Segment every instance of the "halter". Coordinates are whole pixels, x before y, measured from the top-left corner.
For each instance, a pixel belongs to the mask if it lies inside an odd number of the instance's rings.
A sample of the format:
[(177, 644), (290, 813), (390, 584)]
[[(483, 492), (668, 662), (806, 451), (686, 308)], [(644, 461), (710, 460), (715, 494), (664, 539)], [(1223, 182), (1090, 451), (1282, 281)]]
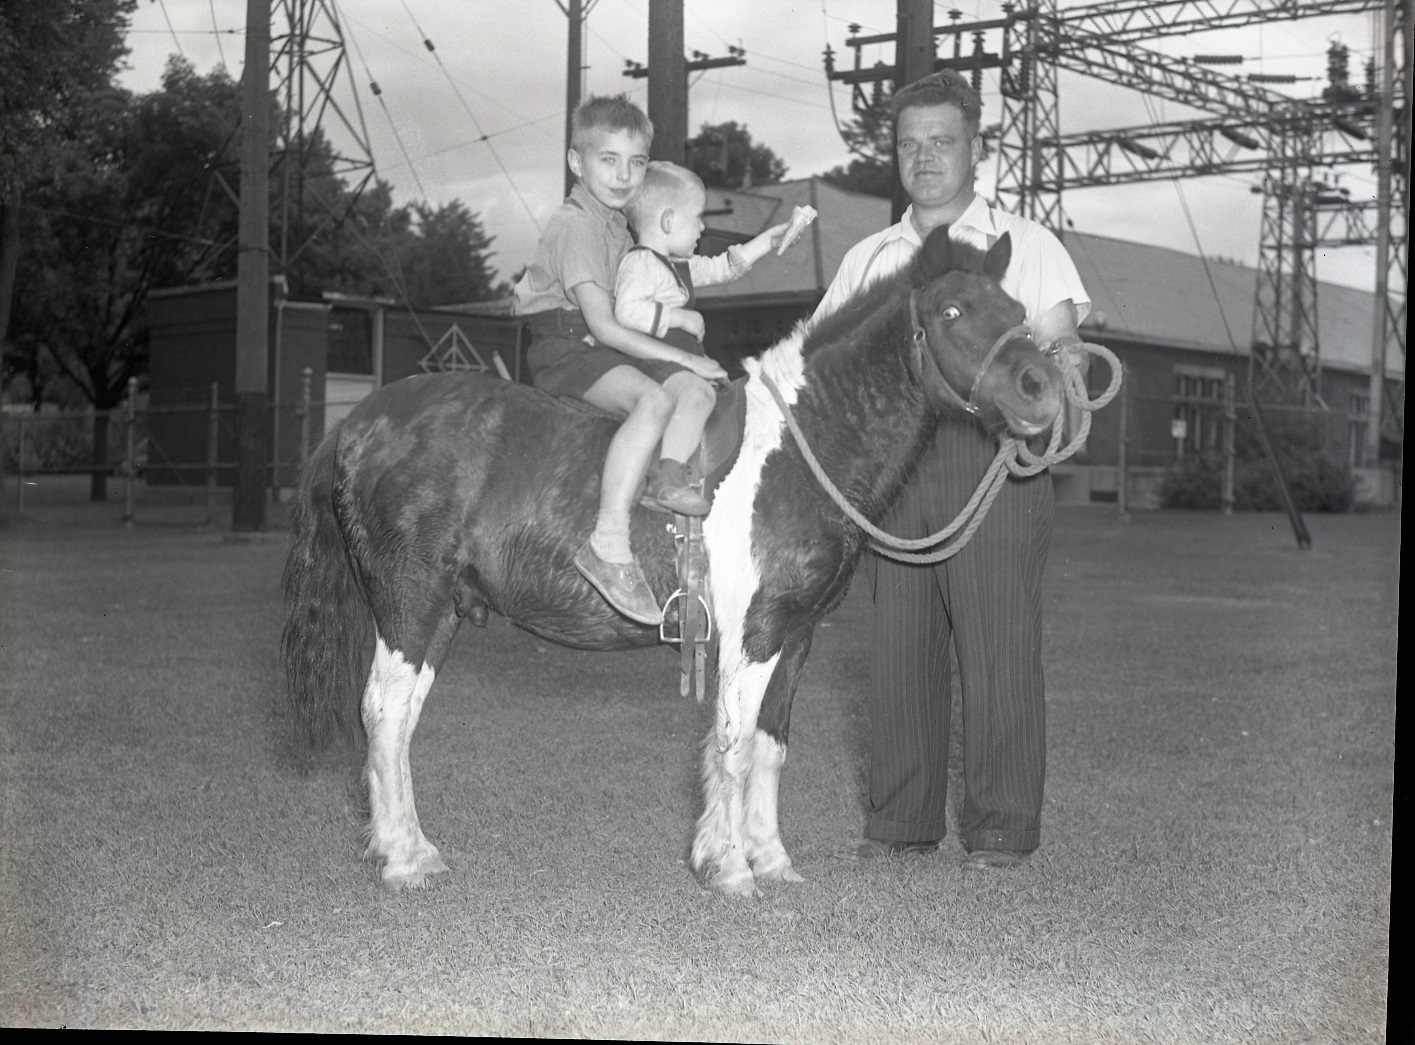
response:
[(1022, 337), (1030, 341), (1032, 336), (1029, 327), (1024, 323), (1012, 327), (1002, 333), (992, 345), (979, 367), (966, 400), (954, 389), (943, 374), (929, 347), (927, 332), (919, 318), (917, 303), (917, 289), (909, 291), (909, 310), (912, 329), (912, 346), (918, 357), (916, 368), (920, 383), (928, 383), (923, 360), (928, 359), (938, 379), (938, 384), (953, 404), (973, 416), (978, 416), (981, 410), (976, 401), (982, 380), (1005, 344), (1017, 337)]

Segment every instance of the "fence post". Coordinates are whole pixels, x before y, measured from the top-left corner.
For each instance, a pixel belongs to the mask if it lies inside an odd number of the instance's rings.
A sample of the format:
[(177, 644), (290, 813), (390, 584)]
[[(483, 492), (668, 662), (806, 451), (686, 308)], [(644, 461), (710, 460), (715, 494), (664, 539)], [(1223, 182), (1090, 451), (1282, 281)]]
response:
[(25, 416), (22, 412), (16, 415), (16, 448), (17, 458), (16, 469), (17, 491), (17, 502), (16, 509), (17, 515), (22, 515), (24, 508), (25, 462)]
[(125, 472), (123, 524), (128, 529), (134, 525), (135, 509), (136, 453), (135, 440), (137, 377), (129, 377), (127, 384), (127, 397), (125, 407), (126, 430), (125, 437)]
[(219, 382), (213, 381), (210, 386), (207, 432), (206, 477), (206, 526), (214, 526), (217, 488), (217, 473), (219, 442)]
[(1118, 452), (1118, 507), (1120, 518), (1128, 518), (1128, 416), (1129, 382), (1125, 375), (1125, 367), (1122, 361), (1121, 371)]
[(298, 458), (299, 470), (302, 476), (309, 454), (309, 439), (312, 419), (311, 412), (312, 368), (306, 365), (301, 372), (300, 397), (298, 406), (299, 420), (299, 437)]
[(1227, 372), (1224, 379), (1224, 422), (1223, 447), (1224, 463), (1221, 494), (1221, 508), (1224, 515), (1232, 515), (1235, 505), (1236, 415), (1236, 383), (1234, 373)]

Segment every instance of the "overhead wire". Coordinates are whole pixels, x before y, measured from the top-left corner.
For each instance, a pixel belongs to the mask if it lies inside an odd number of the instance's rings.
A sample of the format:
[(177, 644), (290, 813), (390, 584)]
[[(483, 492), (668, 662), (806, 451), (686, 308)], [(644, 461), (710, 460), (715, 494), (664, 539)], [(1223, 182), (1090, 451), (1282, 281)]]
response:
[(169, 33), (180, 54), (185, 58), (185, 52), (180, 40), (174, 28), (167, 10), (165, 0), (158, 0), (161, 11)]
[(226, 67), (226, 60), (220, 38), (221, 32), (217, 22), (215, 8), (214, 4), (215, 0), (208, 0), (208, 5), (219, 56), (222, 67)]
[[(402, 153), (420, 193), (423, 199), (428, 199), (428, 195), (415, 166), (409, 155), (396, 121), (394, 120), (383, 96), (382, 90), (375, 79), (355, 35), (351, 32), (346, 32), (347, 37), (352, 44), (368, 79), (370, 88), (384, 113), (400, 151)], [(332, 7), (338, 14), (338, 4), (331, 0)]]
[(497, 151), (488, 138), (477, 117), (460, 90), (455, 80), (451, 75), (432, 41), (423, 30), (405, 0), (400, 0), (401, 5), (421, 38), (424, 46), (433, 57), (480, 136), (482, 141), (486, 142), (488, 150), (518, 200), (539, 233), (542, 227), (533, 210)]

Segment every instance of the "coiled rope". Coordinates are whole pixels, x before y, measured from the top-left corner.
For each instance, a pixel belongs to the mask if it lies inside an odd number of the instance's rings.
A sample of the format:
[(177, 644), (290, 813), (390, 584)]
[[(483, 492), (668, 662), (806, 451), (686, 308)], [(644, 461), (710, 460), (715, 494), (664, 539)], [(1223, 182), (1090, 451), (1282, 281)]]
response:
[(1111, 369), (1111, 379), (1106, 389), (1093, 399), (1087, 395), (1085, 377), (1068, 350), (1057, 353), (1066, 399), (1082, 413), (1075, 435), (1062, 447), (1066, 408), (1060, 409), (1053, 423), (1047, 449), (1035, 454), (1024, 441), (1012, 436), (1002, 437), (999, 450), (968, 501), (953, 521), (937, 532), (922, 538), (898, 538), (878, 528), (851, 504), (825, 472), (807, 442), (779, 389), (767, 374), (760, 374), (816, 480), (846, 516), (870, 537), (870, 546), (878, 553), (897, 561), (914, 564), (934, 564), (947, 560), (962, 550), (980, 525), (1009, 475), (1027, 478), (1071, 457), (1085, 443), (1090, 431), (1092, 414), (1112, 401), (1121, 386), (1122, 370), (1119, 360), (1109, 348), (1090, 342), (1075, 342), (1067, 349), (1081, 349), (1104, 360)]

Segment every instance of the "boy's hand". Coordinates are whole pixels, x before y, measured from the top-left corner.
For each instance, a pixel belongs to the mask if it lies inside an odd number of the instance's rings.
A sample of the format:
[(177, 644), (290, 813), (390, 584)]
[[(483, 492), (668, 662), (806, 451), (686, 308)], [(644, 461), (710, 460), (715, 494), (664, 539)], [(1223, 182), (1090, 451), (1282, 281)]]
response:
[(676, 308), (671, 319), (671, 326), (687, 332), (699, 341), (703, 340), (705, 333), (705, 324), (702, 314), (698, 311), (690, 309)]
[(710, 357), (684, 353), (683, 365), (705, 380), (712, 381), (725, 380), (727, 376), (725, 369)]

